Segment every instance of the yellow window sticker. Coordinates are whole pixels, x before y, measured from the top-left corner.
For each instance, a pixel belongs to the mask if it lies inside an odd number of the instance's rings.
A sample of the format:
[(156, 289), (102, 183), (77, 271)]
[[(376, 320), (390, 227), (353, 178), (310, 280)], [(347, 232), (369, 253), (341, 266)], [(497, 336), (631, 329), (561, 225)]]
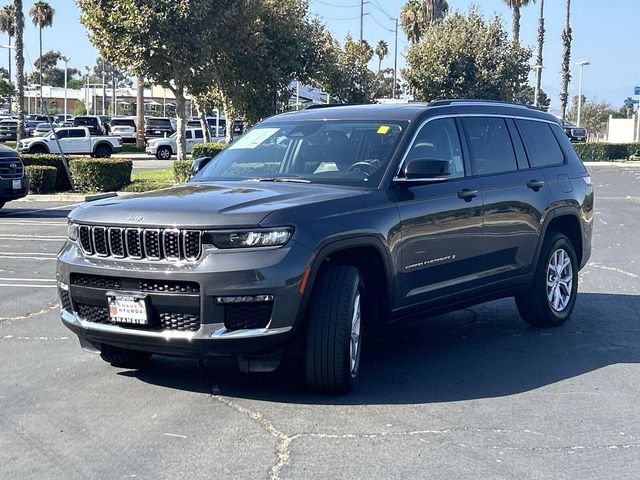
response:
[(386, 134), (390, 130), (390, 126), (386, 125), (382, 125), (378, 128), (377, 133), (382, 135)]

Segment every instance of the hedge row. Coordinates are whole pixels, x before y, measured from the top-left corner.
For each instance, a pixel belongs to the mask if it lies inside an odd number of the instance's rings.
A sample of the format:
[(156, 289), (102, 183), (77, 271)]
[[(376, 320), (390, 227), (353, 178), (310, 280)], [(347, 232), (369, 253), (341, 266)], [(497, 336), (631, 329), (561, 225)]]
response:
[(592, 143), (581, 143), (573, 144), (574, 148), (583, 161), (602, 161), (625, 160), (632, 156), (640, 156), (640, 143), (615, 144), (611, 143), (594, 142)]
[(203, 143), (201, 144), (197, 144), (192, 147), (192, 152), (191, 154), (193, 159), (204, 157), (214, 157), (228, 145), (224, 143)]
[(55, 188), (57, 172), (57, 168), (50, 166), (36, 165), (25, 166), (26, 174), (29, 178), (29, 192), (37, 194), (49, 194), (55, 192)]
[(31, 166), (47, 166), (56, 168), (57, 172), (55, 182), (55, 191), (61, 192), (70, 190), (71, 186), (60, 155), (52, 154), (21, 154), (20, 157), (26, 167)]
[(74, 184), (76, 190), (101, 192), (108, 191), (119, 191), (131, 182), (132, 165), (132, 161), (121, 159), (75, 159), (70, 161), (70, 167)]
[[(191, 173), (192, 160), (177, 160), (173, 162), (173, 174), (174, 178), (177, 183), (182, 183), (186, 182), (189, 178)], [(193, 158), (199, 158), (198, 156)]]

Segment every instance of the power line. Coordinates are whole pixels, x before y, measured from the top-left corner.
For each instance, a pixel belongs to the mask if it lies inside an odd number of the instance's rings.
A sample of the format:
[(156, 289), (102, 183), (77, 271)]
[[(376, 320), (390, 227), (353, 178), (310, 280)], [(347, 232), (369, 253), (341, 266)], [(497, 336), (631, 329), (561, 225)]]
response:
[(385, 30), (391, 33), (393, 33), (396, 31), (382, 24), (374, 15), (370, 13), (369, 16), (376, 24)]
[(396, 16), (390, 14), (379, 4), (378, 0), (372, 0), (374, 1), (369, 1), (365, 2), (368, 3), (379, 10), (381, 12), (390, 20), (395, 20)]
[(316, 14), (316, 16), (325, 20), (340, 21), (351, 21), (360, 19), (360, 16), (345, 18), (341, 18), (327, 17), (322, 15)]
[(326, 2), (319, 0), (314, 0), (315, 3), (321, 4), (327, 6), (338, 8), (353, 8), (361, 6), (359, 4), (349, 5), (343, 5)]

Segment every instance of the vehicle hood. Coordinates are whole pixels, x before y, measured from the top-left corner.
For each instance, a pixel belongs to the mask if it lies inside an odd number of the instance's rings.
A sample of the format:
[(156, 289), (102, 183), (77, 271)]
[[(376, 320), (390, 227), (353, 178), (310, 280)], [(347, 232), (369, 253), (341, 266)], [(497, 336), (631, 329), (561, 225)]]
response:
[(43, 136), (33, 136), (35, 137), (23, 138), (22, 138), (20, 142), (25, 145), (29, 145), (35, 142), (40, 141), (43, 139)]
[(189, 227), (193, 228), (212, 227), (232, 227), (257, 226), (268, 215), (277, 210), (364, 194), (368, 189), (332, 185), (250, 182), (189, 183), (166, 189), (83, 204), (71, 212), (69, 218), (75, 222), (91, 224), (144, 227)]

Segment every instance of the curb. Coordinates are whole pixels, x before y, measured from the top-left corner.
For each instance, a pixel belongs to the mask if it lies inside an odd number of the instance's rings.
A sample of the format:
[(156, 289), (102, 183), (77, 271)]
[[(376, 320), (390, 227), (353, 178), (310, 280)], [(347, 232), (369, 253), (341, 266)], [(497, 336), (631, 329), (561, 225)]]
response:
[(45, 195), (35, 194), (30, 194), (26, 197), (14, 201), (18, 202), (88, 202), (117, 196), (118, 192), (104, 192), (106, 193), (90, 194), (77, 194), (69, 193)]

